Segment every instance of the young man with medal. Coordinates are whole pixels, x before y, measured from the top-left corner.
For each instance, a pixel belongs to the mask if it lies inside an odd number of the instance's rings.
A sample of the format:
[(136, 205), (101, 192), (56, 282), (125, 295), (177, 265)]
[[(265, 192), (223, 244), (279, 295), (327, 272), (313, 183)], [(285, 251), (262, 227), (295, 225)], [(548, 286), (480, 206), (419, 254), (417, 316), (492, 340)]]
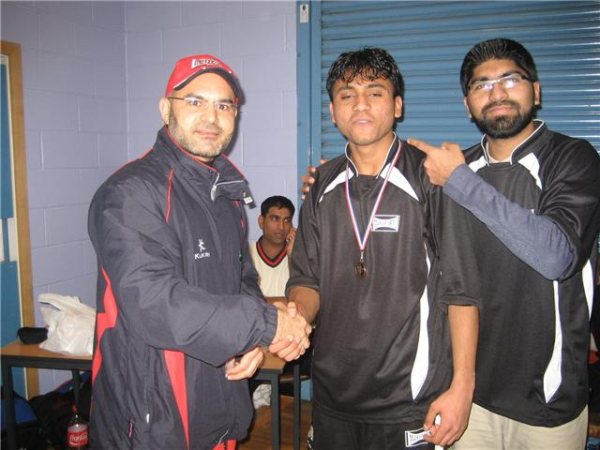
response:
[(347, 450), (433, 448), (433, 443), (447, 446), (458, 438), (466, 426), (472, 399), (477, 333), (477, 309), (472, 306), (443, 306), (435, 300), (440, 268), (437, 243), (443, 197), (440, 189), (430, 184), (422, 167), (424, 154), (397, 137), (394, 130), (396, 120), (403, 114), (403, 80), (395, 61), (384, 49), (368, 48), (341, 54), (330, 69), (327, 82), (332, 120), (347, 140), (346, 153), (317, 168), (315, 183), (302, 206), (287, 291), (290, 302), (288, 307), (315, 324), (316, 332), (312, 371), (314, 445), (316, 450)]

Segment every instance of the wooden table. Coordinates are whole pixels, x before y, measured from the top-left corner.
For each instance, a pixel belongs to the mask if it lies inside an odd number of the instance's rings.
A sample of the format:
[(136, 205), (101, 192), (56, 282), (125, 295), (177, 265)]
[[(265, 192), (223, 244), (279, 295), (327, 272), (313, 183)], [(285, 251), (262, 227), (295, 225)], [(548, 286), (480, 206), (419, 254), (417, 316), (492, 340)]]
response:
[(79, 371), (91, 370), (92, 364), (92, 356), (78, 356), (47, 351), (34, 344), (26, 345), (17, 340), (0, 349), (2, 374), (4, 394), (8, 444), (8, 450), (16, 450), (16, 422), (14, 404), (12, 367), (44, 368), (45, 369), (68, 370), (72, 371), (74, 390), (74, 396), (76, 404), (78, 403), (80, 382), (79, 377)]
[[(17, 340), (0, 349), (0, 357), (3, 383), (8, 443), (8, 450), (16, 450), (16, 421), (14, 405), (12, 367), (22, 367), (61, 370), (71, 370), (74, 382), (74, 392), (75, 402), (78, 403), (80, 381), (78, 372), (91, 370), (92, 364), (92, 356), (78, 356), (47, 351), (34, 344), (26, 345)], [(266, 357), (254, 378), (258, 380), (270, 381), (271, 387), (271, 405), (273, 413), (272, 434), (273, 449), (278, 450), (280, 446), (280, 412), (279, 389), (279, 378), (282, 374), (285, 361), (267, 352)], [(300, 408), (301, 404), (299, 364), (294, 364), (294, 449), (300, 449)]]

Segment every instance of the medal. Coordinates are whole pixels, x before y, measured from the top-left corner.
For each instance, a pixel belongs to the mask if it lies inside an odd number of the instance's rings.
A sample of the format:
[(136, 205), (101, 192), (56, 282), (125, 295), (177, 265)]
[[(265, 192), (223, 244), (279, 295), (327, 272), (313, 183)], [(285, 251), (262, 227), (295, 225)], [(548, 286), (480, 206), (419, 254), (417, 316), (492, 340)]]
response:
[(364, 261), (363, 253), (361, 251), (361, 256), (359, 262), (354, 266), (355, 272), (358, 278), (360, 279), (365, 278), (367, 274), (367, 270)]
[[(363, 237), (360, 236), (358, 224), (355, 215), (350, 197), (349, 180), (349, 174), (350, 170), (348, 162), (346, 163), (345, 182), (345, 193), (347, 206), (351, 219), (355, 236), (360, 252), (360, 259), (354, 266), (354, 270), (357, 277), (362, 280), (366, 278), (367, 274), (367, 269), (365, 264), (364, 253), (371, 229), (374, 218), (378, 209), (386, 186), (390, 175), (399, 157), (401, 150), (401, 142), (392, 161), (387, 167), (387, 172), (383, 183), (380, 189), (372, 211)], [(385, 165), (379, 175), (380, 176), (386, 168)], [(391, 149), (395, 142), (395, 139), (389, 148)]]

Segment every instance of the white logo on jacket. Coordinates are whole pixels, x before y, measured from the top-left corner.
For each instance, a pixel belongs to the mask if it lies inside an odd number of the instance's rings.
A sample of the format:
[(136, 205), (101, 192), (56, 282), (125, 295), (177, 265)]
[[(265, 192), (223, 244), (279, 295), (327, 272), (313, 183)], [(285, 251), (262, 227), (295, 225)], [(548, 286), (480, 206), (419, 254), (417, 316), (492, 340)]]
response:
[(376, 215), (373, 220), (372, 227), (372, 232), (399, 232), (400, 215)]
[(209, 251), (205, 251), (207, 250), (203, 239), (198, 239), (198, 244), (199, 252), (194, 254), (194, 258), (195, 260), (202, 259), (208, 257), (212, 256), (211, 255)]

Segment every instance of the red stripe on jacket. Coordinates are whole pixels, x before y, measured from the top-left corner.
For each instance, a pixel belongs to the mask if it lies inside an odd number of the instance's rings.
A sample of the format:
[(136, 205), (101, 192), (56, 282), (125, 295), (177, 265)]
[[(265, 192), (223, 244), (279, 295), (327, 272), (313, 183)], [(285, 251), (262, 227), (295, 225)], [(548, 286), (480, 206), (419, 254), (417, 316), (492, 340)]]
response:
[(102, 266), (102, 274), (106, 284), (106, 287), (103, 296), (104, 313), (97, 313), (97, 325), (96, 348), (94, 354), (92, 366), (92, 383), (93, 383), (99, 371), (102, 364), (102, 354), (100, 348), (100, 343), (103, 335), (107, 329), (114, 328), (118, 315), (118, 310), (110, 278)]
[(168, 179), (167, 196), (166, 218), (166, 222), (169, 223), (171, 210), (171, 201), (172, 185), (172, 181), (174, 173), (174, 169), (171, 169), (169, 175)]
[(165, 362), (169, 375), (175, 398), (185, 433), (187, 448), (189, 448), (189, 432), (188, 409), (187, 388), (185, 369), (185, 354), (178, 351), (164, 350)]

